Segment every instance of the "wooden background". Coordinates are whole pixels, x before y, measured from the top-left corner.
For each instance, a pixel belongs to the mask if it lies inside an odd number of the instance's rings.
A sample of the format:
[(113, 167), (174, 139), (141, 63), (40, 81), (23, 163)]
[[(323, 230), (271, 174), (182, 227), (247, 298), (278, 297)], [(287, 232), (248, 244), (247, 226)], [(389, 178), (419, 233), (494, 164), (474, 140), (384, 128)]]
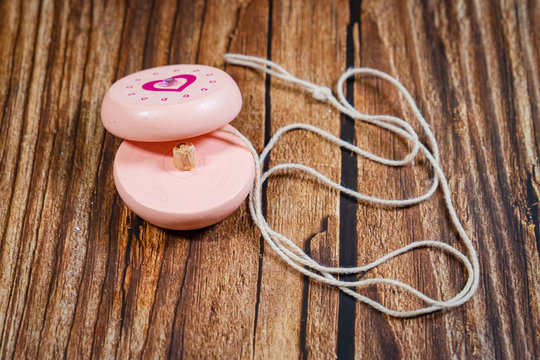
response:
[[(21, 358), (287, 358), (531, 358), (540, 357), (539, 276), (540, 237), (538, 203), (540, 175), (538, 148), (540, 137), (540, 3), (534, 0), (356, 1), (207, 0), (203, 1), (61, 1), (1, 0), (0, 5), (0, 358)], [(236, 79), (244, 96), (244, 109), (233, 124), (261, 150), (268, 137), (282, 125), (297, 121), (314, 124), (378, 153), (398, 157), (407, 150), (401, 142), (381, 130), (350, 121), (298, 89), (243, 68), (223, 65), (222, 55), (230, 51), (262, 56), (277, 62), (301, 78), (331, 86), (348, 66), (373, 66), (396, 76), (409, 90), (432, 125), (442, 149), (442, 164), (447, 174), (459, 216), (479, 252), (482, 277), (479, 290), (470, 302), (451, 311), (406, 320), (392, 319), (328, 287), (307, 280), (283, 264), (263, 242), (248, 215), (246, 204), (224, 221), (204, 230), (185, 232), (164, 231), (144, 222), (127, 209), (115, 191), (112, 173), (114, 154), (122, 140), (105, 132), (100, 119), (100, 104), (106, 90), (116, 79), (143, 68), (172, 63), (199, 63), (222, 67)], [(291, 237), (322, 263), (342, 266), (365, 263), (414, 240), (441, 239), (460, 247), (438, 194), (427, 203), (400, 211), (362, 205), (301, 177), (280, 177), (269, 180), (266, 209), (270, 224)], [(368, 193), (402, 197), (420, 193), (429, 183), (429, 171), (424, 167), (390, 169), (367, 162), (301, 131), (287, 136), (271, 155), (270, 164), (291, 159), (316, 167), (335, 180)], [(447, 298), (458, 291), (464, 282), (462, 269), (449, 257), (420, 249), (371, 272), (368, 276), (382, 275), (406, 281), (437, 298)], [(389, 85), (372, 79), (357, 80), (348, 84), (347, 95), (361, 111), (411, 117), (406, 105)], [(395, 309), (408, 309), (421, 304), (396, 289), (381, 287), (361, 290)]]

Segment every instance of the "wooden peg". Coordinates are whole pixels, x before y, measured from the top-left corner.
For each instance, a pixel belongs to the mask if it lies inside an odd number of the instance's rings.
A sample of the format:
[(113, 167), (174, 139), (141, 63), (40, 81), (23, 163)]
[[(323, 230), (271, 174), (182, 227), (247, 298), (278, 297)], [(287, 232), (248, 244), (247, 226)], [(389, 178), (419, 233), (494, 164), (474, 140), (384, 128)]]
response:
[(192, 169), (196, 166), (197, 162), (195, 150), (195, 146), (191, 143), (178, 143), (173, 149), (173, 163), (176, 168), (183, 171), (188, 171)]

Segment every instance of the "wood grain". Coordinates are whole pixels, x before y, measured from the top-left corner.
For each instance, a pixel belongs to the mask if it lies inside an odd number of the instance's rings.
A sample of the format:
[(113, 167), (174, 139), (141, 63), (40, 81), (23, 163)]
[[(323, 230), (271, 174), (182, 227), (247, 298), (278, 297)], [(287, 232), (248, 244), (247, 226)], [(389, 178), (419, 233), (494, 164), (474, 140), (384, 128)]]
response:
[[(540, 353), (539, 279), (540, 87), (539, 65), (540, 3), (534, 0), (378, 1), (203, 0), (199, 1), (4, 1), (0, 1), (0, 281), (0, 358), (322, 358), (452, 358), (537, 359)], [(223, 64), (222, 55), (230, 51), (270, 58), (301, 78), (332, 87), (341, 73), (349, 66), (372, 66), (396, 76), (412, 93), (437, 136), (457, 211), (480, 254), (481, 288), (469, 303), (454, 310), (407, 320), (391, 319), (331, 288), (308, 280), (286, 266), (263, 241), (250, 218), (245, 204), (226, 220), (207, 229), (185, 232), (164, 231), (141, 220), (126, 207), (116, 193), (112, 173), (114, 154), (121, 141), (104, 130), (99, 113), (104, 92), (116, 79), (140, 69), (172, 63), (199, 63), (222, 67), (234, 77), (243, 92), (244, 108), (233, 124), (261, 150), (273, 132), (290, 122), (308, 122), (382, 155), (400, 157), (407, 149), (400, 140), (371, 126), (355, 123), (290, 85), (243, 68)], [(270, 225), (293, 239), (318, 261), (330, 265), (360, 265), (414, 240), (439, 239), (461, 246), (448, 220), (440, 194), (424, 204), (400, 210), (364, 206), (305, 177), (272, 177), (265, 188), (268, 199), (264, 205)], [(286, 136), (271, 154), (268, 165), (290, 160), (313, 166), (335, 181), (374, 195), (400, 197), (416, 195), (429, 185), (429, 171), (420, 157), (415, 168), (388, 169), (356, 157), (300, 130)], [(464, 281), (463, 270), (450, 257), (420, 249), (369, 272), (366, 277), (382, 275), (406, 281), (439, 299), (459, 291)], [(347, 82), (346, 96), (362, 111), (413, 118), (405, 102), (389, 84), (369, 78)], [(408, 309), (421, 304), (393, 288), (373, 287), (361, 291), (393, 308)]]

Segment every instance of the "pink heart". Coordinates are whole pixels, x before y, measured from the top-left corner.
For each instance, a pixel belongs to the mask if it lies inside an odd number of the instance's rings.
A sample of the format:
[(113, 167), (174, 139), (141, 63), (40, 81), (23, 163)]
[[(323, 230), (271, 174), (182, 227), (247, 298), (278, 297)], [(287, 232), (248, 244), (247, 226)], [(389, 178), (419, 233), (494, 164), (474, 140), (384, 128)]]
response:
[(186, 80), (184, 84), (177, 88), (171, 87), (173, 88), (156, 88), (154, 85), (161, 82), (163, 80), (159, 80), (148, 82), (144, 84), (143, 83), (142, 89), (149, 91), (165, 91), (180, 92), (190, 85), (196, 80), (196, 76), (189, 74), (183, 74), (181, 75), (174, 76), (171, 78), (182, 78)]

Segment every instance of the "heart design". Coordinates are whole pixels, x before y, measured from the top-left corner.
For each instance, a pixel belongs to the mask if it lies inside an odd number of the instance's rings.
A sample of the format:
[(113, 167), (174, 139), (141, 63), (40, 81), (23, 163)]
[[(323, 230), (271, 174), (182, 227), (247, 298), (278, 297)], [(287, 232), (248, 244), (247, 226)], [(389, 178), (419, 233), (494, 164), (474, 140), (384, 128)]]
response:
[(189, 74), (181, 74), (183, 75), (178, 75), (171, 77), (174, 79), (181, 78), (186, 80), (186, 82), (179, 87), (175, 88), (174, 87), (168, 88), (158, 88), (154, 85), (162, 82), (162, 80), (157, 80), (149, 82), (143, 84), (142, 89), (149, 91), (165, 91), (180, 92), (190, 85), (196, 80), (196, 76)]

